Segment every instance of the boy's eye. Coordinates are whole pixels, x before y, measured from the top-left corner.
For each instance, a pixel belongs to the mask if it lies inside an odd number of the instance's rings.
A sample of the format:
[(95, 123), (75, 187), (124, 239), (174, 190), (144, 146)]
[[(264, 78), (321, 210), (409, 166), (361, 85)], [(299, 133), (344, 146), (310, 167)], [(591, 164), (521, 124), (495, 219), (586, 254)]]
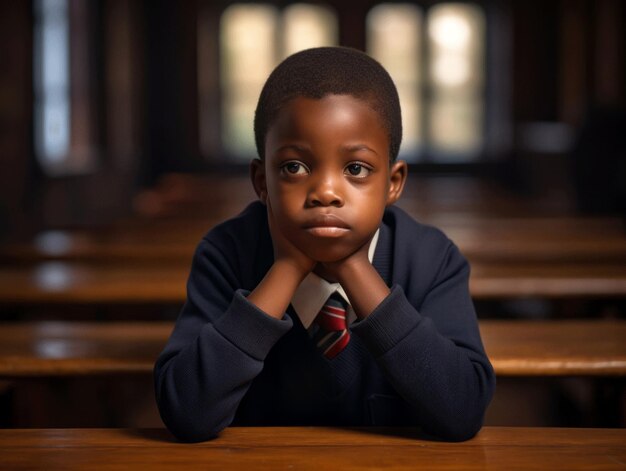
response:
[(356, 163), (352, 163), (354, 164), (351, 164), (346, 167), (346, 171), (349, 175), (357, 177), (364, 177), (368, 176), (371, 172), (371, 169), (368, 168), (361, 164)]
[(283, 171), (289, 174), (294, 175), (304, 175), (308, 173), (308, 169), (302, 164), (298, 162), (292, 162), (288, 162), (281, 167)]

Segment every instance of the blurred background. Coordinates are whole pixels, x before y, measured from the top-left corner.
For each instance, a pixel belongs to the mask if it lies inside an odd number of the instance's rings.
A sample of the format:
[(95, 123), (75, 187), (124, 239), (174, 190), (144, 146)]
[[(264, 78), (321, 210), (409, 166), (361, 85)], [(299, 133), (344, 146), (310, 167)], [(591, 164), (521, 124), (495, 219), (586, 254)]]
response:
[(624, 7), (619, 0), (488, 1), (468, 3), (430, 2), (385, 3), (365, 0), (302, 3), (285, 1), (243, 3), (220, 1), (22, 0), (2, 3), (0, 19), (3, 48), (0, 82), (0, 179), (0, 235), (4, 240), (55, 227), (107, 224), (129, 214), (156, 211), (159, 201), (138, 197), (143, 190), (154, 187), (167, 174), (246, 173), (249, 160), (255, 155), (251, 121), (259, 90), (270, 71), (284, 56), (303, 48), (322, 45), (345, 45), (368, 51), (389, 70), (401, 94), (404, 117), (404, 140), (401, 157), (410, 162), (415, 175), (464, 175), (488, 178), (513, 195), (544, 200), (556, 212), (623, 213), (625, 207), (624, 132), (625, 73), (624, 68)]
[[(402, 101), (404, 136), (400, 157), (409, 163), (411, 176), (399, 205), (421, 220), (441, 227), (461, 248), (473, 265), (473, 292), (479, 319), (624, 319), (626, 290), (624, 217), (626, 213), (626, 4), (619, 0), (491, 0), (467, 2), (428, 1), (388, 2), (356, 0), (242, 2), (210, 0), (17, 0), (0, 4), (0, 320), (9, 322), (174, 321), (185, 297), (184, 285), (195, 245), (214, 224), (241, 211), (255, 197), (248, 181), (248, 164), (255, 155), (252, 120), (260, 88), (275, 65), (290, 53), (313, 46), (344, 45), (367, 51), (387, 68), (396, 83)], [(148, 376), (102, 379), (51, 378), (45, 373), (17, 381), (10, 373), (0, 385), (0, 426), (116, 425), (158, 425)], [(504, 378), (487, 423), (558, 425), (625, 425), (623, 376), (600, 384), (577, 379)], [(61, 358), (79, 344), (60, 341), (42, 344), (28, 340), (37, 358)], [(84, 397), (99, 398), (99, 409)]]

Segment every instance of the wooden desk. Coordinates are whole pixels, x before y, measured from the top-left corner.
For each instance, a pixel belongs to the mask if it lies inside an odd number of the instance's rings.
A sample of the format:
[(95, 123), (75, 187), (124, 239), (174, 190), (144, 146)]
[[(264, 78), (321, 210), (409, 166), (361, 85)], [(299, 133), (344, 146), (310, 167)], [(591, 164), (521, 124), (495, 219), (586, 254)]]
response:
[[(0, 378), (97, 375), (108, 374), (151, 374), (154, 362), (170, 334), (173, 324), (166, 322), (113, 322), (107, 323), (83, 322), (0, 323)], [(626, 321), (503, 321), (481, 320), (480, 327), (485, 348), (498, 376), (626, 376)]]
[(485, 349), (498, 376), (626, 376), (626, 321), (608, 320), (557, 320), (535, 321), (500, 320), (480, 320), (479, 325)]
[(171, 263), (158, 265), (146, 264), (133, 265), (123, 264), (94, 264), (52, 261), (24, 267), (0, 267), (0, 304), (25, 305), (58, 304), (140, 304), (183, 304), (186, 298), (186, 283), (190, 268), (190, 263), (180, 265)]
[(167, 431), (156, 429), (0, 429), (0, 468), (9, 470), (112, 470), (123, 469), (144, 470), (190, 469), (241, 470), (362, 470), (366, 469), (411, 470), (417, 469), (440, 470), (540, 470), (552, 469), (585, 470), (591, 469), (622, 470), (626, 467), (626, 429), (499, 428), (486, 426), (474, 439), (460, 443), (446, 443), (419, 439), (408, 429), (294, 427), (290, 428), (228, 428), (215, 440), (196, 444), (175, 443)]
[(496, 263), (517, 262), (540, 262), (545, 263), (574, 262), (626, 262), (626, 229), (622, 221), (616, 218), (570, 218), (564, 217), (542, 218), (465, 218), (459, 221), (444, 216), (441, 220), (432, 222), (442, 229), (459, 247), (462, 253), (471, 261), (476, 263), (487, 262)]
[[(464, 215), (449, 216), (443, 215), (428, 222), (440, 227), (459, 247), (462, 253), (472, 262), (583, 262), (590, 261), (605, 262), (626, 261), (626, 232), (620, 220), (613, 218), (575, 218), (571, 217), (502, 219)], [(221, 207), (190, 220), (132, 221), (105, 229), (89, 231), (48, 231), (40, 233), (32, 241), (0, 245), (0, 261), (11, 263), (34, 263), (47, 260), (66, 260), (100, 262), (120, 261), (137, 261), (152, 263), (164, 260), (179, 263), (190, 260), (202, 236), (217, 223), (240, 212), (243, 205), (228, 210)]]
[[(190, 262), (180, 263), (127, 264), (123, 263), (103, 264), (51, 261), (29, 266), (5, 266), (0, 268), (0, 304), (23, 305), (59, 304), (136, 304), (183, 304), (186, 298), (186, 283), (190, 268)], [(475, 299), (530, 297), (559, 298), (580, 297), (626, 297), (626, 263), (617, 262), (613, 263), (600, 262), (596, 263), (493, 263), (473, 264), (470, 282), (470, 292)]]
[(474, 299), (498, 299), (532, 297), (549, 298), (616, 298), (626, 296), (626, 263), (619, 261), (612, 262), (568, 263), (536, 262), (498, 263), (473, 263), (470, 279), (470, 292)]
[(55, 376), (82, 376), (116, 374), (151, 374), (156, 358), (165, 345), (173, 327), (172, 322), (31, 322), (29, 323), (10, 323), (0, 324), (0, 378), (21, 378)]

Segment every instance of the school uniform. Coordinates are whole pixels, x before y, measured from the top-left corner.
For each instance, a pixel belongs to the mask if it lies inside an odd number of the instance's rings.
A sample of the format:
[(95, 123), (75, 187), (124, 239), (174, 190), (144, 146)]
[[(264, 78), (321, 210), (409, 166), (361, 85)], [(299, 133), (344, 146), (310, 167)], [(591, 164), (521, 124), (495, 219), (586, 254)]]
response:
[[(229, 425), (258, 425), (413, 426), (430, 435), (447, 440), (467, 440), (479, 430), (495, 384), (494, 373), (483, 348), (468, 287), (469, 266), (454, 244), (440, 230), (418, 223), (396, 206), (386, 209), (371, 256), (373, 265), (392, 291), (367, 318), (350, 323), (350, 341), (342, 352), (329, 361), (316, 346), (293, 305), (302, 305), (302, 284), (282, 320), (271, 317), (246, 300), (247, 294), (257, 286), (274, 261), (265, 205), (255, 201), (236, 217), (215, 227), (202, 239), (195, 253), (187, 286), (188, 295), (173, 332), (154, 369), (157, 403), (164, 423), (182, 441), (208, 440)], [(314, 289), (303, 297), (321, 298), (320, 292)]]

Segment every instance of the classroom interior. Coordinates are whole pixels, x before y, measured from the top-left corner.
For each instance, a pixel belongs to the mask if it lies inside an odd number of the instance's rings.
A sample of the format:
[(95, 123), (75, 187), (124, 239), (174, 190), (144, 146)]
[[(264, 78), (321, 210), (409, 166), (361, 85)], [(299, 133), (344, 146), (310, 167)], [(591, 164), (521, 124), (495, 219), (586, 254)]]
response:
[(163, 427), (154, 402), (151, 368), (185, 300), (185, 285), (195, 247), (210, 228), (243, 210), (256, 197), (248, 176), (249, 161), (256, 157), (251, 123), (260, 88), (275, 65), (288, 54), (311, 46), (340, 45), (367, 51), (388, 69), (399, 90), (403, 111), (404, 142), (399, 155), (409, 164), (409, 179), (398, 205), (418, 220), (439, 227), (459, 246), (472, 265), (470, 288), (487, 350), (497, 373), (497, 392), (485, 419), (485, 425), (626, 428), (626, 28), (626, 4), (618, 0), (478, 0), (472, 2), (344, 0), (307, 1), (147, 0), (18, 0), (0, 3), (0, 277), (0, 428), (105, 427)]

